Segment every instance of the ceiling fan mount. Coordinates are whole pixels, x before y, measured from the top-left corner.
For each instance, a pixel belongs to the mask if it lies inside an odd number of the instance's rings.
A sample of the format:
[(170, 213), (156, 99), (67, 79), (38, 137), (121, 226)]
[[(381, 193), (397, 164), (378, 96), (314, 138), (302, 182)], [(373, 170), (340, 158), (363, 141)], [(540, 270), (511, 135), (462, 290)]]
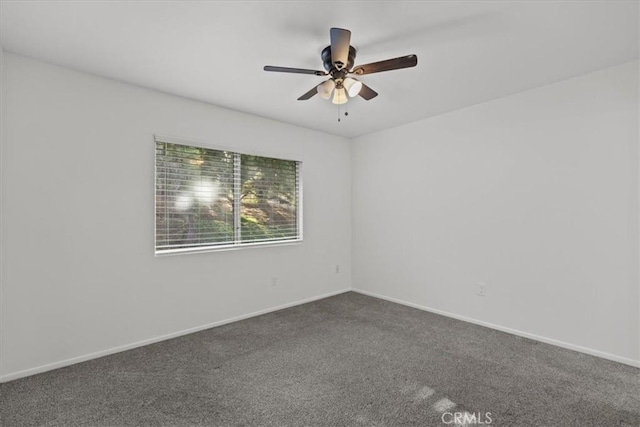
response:
[(333, 93), (333, 104), (340, 104), (346, 103), (350, 97), (359, 96), (368, 101), (379, 94), (360, 81), (348, 75), (354, 75), (358, 76), (380, 72), (413, 67), (417, 66), (417, 55), (409, 55), (354, 67), (356, 55), (356, 49), (350, 45), (351, 34), (349, 30), (338, 28), (330, 28), (330, 35), (331, 44), (322, 50), (321, 57), (325, 71), (275, 66), (264, 66), (265, 71), (305, 74), (320, 76), (329, 76), (330, 78), (316, 86), (298, 98), (298, 100), (308, 100), (317, 93), (324, 99), (330, 99)]

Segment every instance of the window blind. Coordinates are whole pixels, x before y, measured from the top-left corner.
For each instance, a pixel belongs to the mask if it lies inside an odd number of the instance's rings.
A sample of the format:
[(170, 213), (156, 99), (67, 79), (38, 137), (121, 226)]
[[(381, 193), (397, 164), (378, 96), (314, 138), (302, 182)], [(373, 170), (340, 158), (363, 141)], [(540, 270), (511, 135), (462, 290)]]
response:
[(297, 238), (298, 229), (297, 212), (299, 187), (297, 162), (249, 155), (241, 155), (241, 180), (242, 184), (241, 205), (241, 235), (242, 241), (257, 241), (284, 240)]
[(301, 240), (300, 189), (300, 162), (259, 156), (173, 143), (156, 139), (156, 207), (156, 253), (196, 251), (230, 246), (285, 241)]

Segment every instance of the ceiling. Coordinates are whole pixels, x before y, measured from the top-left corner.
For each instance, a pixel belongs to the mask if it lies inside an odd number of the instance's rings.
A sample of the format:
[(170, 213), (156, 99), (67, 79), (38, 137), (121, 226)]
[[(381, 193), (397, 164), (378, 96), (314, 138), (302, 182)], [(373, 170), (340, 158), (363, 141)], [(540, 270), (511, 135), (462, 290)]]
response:
[[(375, 2), (267, 1), (183, 1), (2, 1), (1, 37), (4, 50), (93, 74), (333, 134), (354, 137), (494, 99), (638, 58), (638, 1), (379, 1)], [(351, 44), (357, 49), (356, 65), (411, 54), (418, 54), (418, 67), (364, 76), (360, 79), (380, 94), (371, 101), (355, 98), (346, 105), (349, 115), (338, 122), (338, 107), (318, 96), (304, 102), (295, 99), (323, 80), (318, 76), (263, 72), (264, 64), (323, 70), (319, 52), (329, 44), (329, 27), (340, 27), (352, 30)]]

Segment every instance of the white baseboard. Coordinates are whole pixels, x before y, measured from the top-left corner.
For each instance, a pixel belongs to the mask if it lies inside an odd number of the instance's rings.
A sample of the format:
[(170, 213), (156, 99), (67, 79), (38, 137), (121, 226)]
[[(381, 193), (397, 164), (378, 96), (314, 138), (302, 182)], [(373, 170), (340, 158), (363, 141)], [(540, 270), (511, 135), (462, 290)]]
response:
[(640, 360), (635, 360), (588, 348), (545, 337), (478, 320), (409, 302), (399, 299), (382, 295), (367, 291), (353, 288), (352, 291), (369, 296), (396, 303), (425, 311), (482, 326), (545, 343), (571, 350), (610, 360), (632, 366), (640, 368)]
[(75, 357), (52, 363), (7, 374), (0, 376), (0, 383), (6, 382), (44, 372), (64, 367), (109, 355), (155, 343), (212, 328), (257, 316), (326, 298), (351, 291), (350, 288), (341, 290), (273, 307), (223, 320), (152, 338), (80, 356)]
[(7, 374), (0, 376), (0, 383), (5, 382), (68, 366), (82, 362), (174, 338), (261, 315), (326, 298), (351, 291), (433, 313), (475, 324), (519, 336), (598, 357), (640, 368), (640, 359), (639, 361), (576, 345), (501, 326), (432, 308), (425, 306), (359, 289), (344, 289), (341, 290), (277, 306), (251, 313), (176, 332), (133, 343), (59, 361), (52, 363)]

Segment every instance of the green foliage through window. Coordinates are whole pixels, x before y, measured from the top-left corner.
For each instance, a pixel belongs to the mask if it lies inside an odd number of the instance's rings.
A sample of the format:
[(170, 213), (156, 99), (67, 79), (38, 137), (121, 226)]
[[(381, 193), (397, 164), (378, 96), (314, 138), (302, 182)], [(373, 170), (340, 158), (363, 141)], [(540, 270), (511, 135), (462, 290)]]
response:
[(300, 213), (299, 162), (184, 145), (156, 140), (156, 210), (156, 253), (190, 249), (197, 250), (209, 248), (259, 242), (300, 240)]

